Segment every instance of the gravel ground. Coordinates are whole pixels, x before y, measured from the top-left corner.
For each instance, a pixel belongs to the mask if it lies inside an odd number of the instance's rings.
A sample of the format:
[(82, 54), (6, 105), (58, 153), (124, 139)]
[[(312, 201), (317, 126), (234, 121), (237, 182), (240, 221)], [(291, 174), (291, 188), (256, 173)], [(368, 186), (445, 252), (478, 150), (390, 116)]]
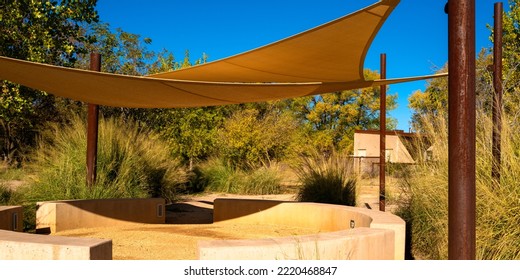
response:
[(113, 243), (113, 259), (118, 260), (184, 260), (197, 259), (197, 242), (202, 240), (239, 239), (252, 239), (269, 238), (298, 235), (315, 234), (315, 230), (277, 225), (245, 225), (212, 223), (212, 208), (213, 200), (217, 197), (235, 198), (240, 197), (279, 200), (293, 200), (293, 195), (243, 196), (224, 194), (210, 194), (210, 195), (191, 197), (167, 207), (167, 224), (154, 225), (146, 224), (138, 224), (115, 227), (92, 228), (71, 230), (57, 233), (56, 235), (67, 236), (112, 239)]
[[(304, 228), (287, 227), (280, 225), (238, 225), (213, 223), (213, 202), (215, 198), (239, 198), (262, 199), (289, 201), (295, 200), (294, 194), (248, 196), (227, 194), (205, 194), (194, 196), (188, 196), (176, 203), (167, 206), (166, 223), (158, 225), (138, 224), (116, 227), (80, 229), (60, 232), (55, 235), (109, 239), (113, 240), (113, 259), (118, 260), (184, 260), (197, 259), (197, 243), (202, 240), (241, 239), (252, 239), (269, 238), (298, 235), (315, 234), (315, 230)], [(372, 184), (366, 184), (361, 188), (358, 199), (359, 205), (374, 209), (378, 208), (378, 187)], [(390, 210), (394, 205), (389, 205)]]
[(153, 225), (138, 224), (128, 226), (101, 228), (80, 229), (61, 232), (55, 235), (65, 236), (86, 237), (95, 238), (112, 239), (113, 243), (113, 259), (118, 260), (192, 260), (197, 259), (197, 242), (203, 240), (236, 239), (255, 239), (310, 234), (314, 233), (311, 229), (265, 225), (196, 224), (186, 225), (174, 225), (170, 224), (160, 225)]

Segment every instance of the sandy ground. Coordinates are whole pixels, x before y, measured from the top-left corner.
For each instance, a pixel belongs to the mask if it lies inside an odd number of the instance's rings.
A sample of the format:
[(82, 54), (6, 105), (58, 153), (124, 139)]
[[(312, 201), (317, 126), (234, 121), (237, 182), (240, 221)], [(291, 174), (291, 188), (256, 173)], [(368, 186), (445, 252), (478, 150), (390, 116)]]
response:
[[(167, 206), (166, 224), (156, 225), (142, 224), (114, 227), (80, 229), (60, 232), (56, 235), (109, 239), (113, 240), (113, 258), (117, 260), (131, 260), (135, 259), (146, 260), (184, 260), (197, 259), (197, 243), (202, 240), (237, 239), (256, 239), (298, 235), (315, 234), (315, 230), (304, 228), (289, 227), (278, 225), (236, 225), (213, 223), (213, 202), (215, 198), (246, 198), (291, 201), (295, 200), (294, 194), (248, 196), (227, 194), (206, 194), (202, 195), (185, 197), (178, 202)], [(379, 188), (376, 181), (370, 180), (363, 182), (364, 186), (358, 190), (358, 199), (357, 204), (361, 207), (371, 208), (375, 210), (379, 209)], [(393, 206), (388, 204), (387, 211), (391, 210)]]
[(139, 224), (115, 227), (80, 229), (60, 232), (55, 235), (64, 236), (87, 237), (93, 238), (113, 239), (113, 259), (120, 260), (140, 259), (145, 260), (184, 260), (197, 259), (197, 243), (202, 240), (235, 239), (255, 239), (310, 234), (314, 234), (316, 230), (276, 225), (248, 225), (212, 224), (212, 207), (214, 199), (218, 197), (234, 198), (241, 197), (277, 200), (294, 200), (294, 195), (243, 196), (224, 194), (211, 194), (207, 195), (191, 197), (174, 204), (167, 206), (167, 224), (155, 225)]
[(113, 245), (113, 259), (118, 260), (193, 260), (197, 259), (197, 243), (202, 240), (237, 239), (253, 239), (310, 234), (314, 233), (310, 229), (264, 225), (242, 225), (202, 224), (174, 225), (175, 224), (155, 225), (142, 225), (138, 224), (129, 226), (104, 228), (95, 228), (64, 231), (57, 234), (63, 236), (89, 237), (93, 238), (112, 239)]

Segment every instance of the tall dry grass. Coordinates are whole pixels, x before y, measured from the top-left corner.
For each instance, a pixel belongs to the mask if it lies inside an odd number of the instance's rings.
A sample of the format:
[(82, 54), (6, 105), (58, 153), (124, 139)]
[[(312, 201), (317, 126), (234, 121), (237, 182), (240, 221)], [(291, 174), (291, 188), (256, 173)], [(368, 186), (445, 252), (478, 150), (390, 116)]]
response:
[[(476, 164), (477, 220), (477, 259), (520, 259), (520, 201), (520, 135), (516, 134), (517, 129), (506, 120), (503, 121), (502, 148), (502, 168), (500, 186), (496, 188), (491, 176), (492, 152), (492, 123), (490, 117), (482, 111), (478, 111), (477, 116)], [(442, 113), (437, 116), (425, 119), (427, 137), (433, 142), (433, 157), (431, 161), (424, 161), (417, 165), (407, 178), (403, 180), (403, 187), (408, 199), (403, 202), (400, 208), (400, 213), (410, 225), (412, 252), (415, 257), (427, 259), (447, 259), (448, 253), (448, 137), (447, 124)], [(425, 150), (425, 143), (420, 143)]]
[(337, 204), (355, 206), (357, 191), (357, 176), (353, 169), (353, 163), (351, 159), (339, 153), (333, 153), (329, 157), (322, 154), (314, 153), (315, 154), (302, 157), (300, 163), (294, 167), (300, 182), (301, 186), (297, 195), (299, 201)]
[(110, 198), (122, 198), (163, 197), (169, 200), (174, 200), (176, 189), (186, 181), (187, 176), (179, 161), (171, 156), (169, 148), (156, 134), (138, 127), (133, 123), (119, 119), (100, 119), (99, 128), (97, 175), (96, 185), (87, 188), (86, 181), (86, 122), (75, 115), (70, 121), (70, 125), (64, 126), (52, 125), (48, 127), (42, 136), (32, 158), (31, 169), (35, 172), (30, 184), (24, 191), (25, 200), (29, 202), (48, 200), (79, 199)]

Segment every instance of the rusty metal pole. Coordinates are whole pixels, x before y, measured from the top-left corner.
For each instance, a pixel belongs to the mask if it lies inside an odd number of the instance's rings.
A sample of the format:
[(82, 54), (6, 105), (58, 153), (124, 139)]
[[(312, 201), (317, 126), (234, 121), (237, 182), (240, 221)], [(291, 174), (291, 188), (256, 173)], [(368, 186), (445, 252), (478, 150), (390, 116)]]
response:
[(501, 169), (501, 142), (502, 120), (502, 98), (503, 94), (502, 75), (502, 49), (503, 21), (503, 6), (502, 1), (494, 4), (494, 35), (493, 58), (493, 77), (494, 93), (492, 113), (493, 123), (492, 150), (493, 159), (492, 166), (492, 172), (493, 186), (496, 188), (500, 187)]
[(475, 65), (475, 0), (448, 0), (448, 21), (449, 91), (449, 131), (448, 164), (449, 168), (448, 177), (448, 193), (449, 197), (448, 208), (448, 258), (454, 260), (466, 260), (475, 259), (476, 239), (476, 146), (476, 127), (475, 78), (476, 74)]
[[(87, 186), (92, 187), (95, 183), (96, 179), (97, 159), (98, 130), (98, 122), (99, 110), (98, 105), (92, 104), (88, 104), (87, 131)], [(90, 58), (90, 70), (95, 71), (101, 71), (101, 58), (100, 54), (95, 53), (91, 53)]]
[[(385, 198), (386, 160), (386, 90), (387, 84), (380, 85), (380, 165), (379, 178), (380, 182), (379, 193), (379, 210), (385, 212)], [(380, 79), (386, 79), (386, 54), (382, 53), (380, 56)]]

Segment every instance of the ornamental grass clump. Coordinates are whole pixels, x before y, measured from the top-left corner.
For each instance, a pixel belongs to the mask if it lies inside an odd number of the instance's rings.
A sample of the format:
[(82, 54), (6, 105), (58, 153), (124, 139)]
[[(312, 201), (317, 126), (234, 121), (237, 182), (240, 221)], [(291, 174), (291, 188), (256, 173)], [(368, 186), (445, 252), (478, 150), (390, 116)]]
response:
[(14, 194), (14, 192), (6, 186), (4, 184), (0, 183), (0, 206), (5, 205), (10, 205)]
[[(520, 190), (518, 178), (520, 172), (520, 136), (516, 133), (515, 122), (504, 119), (502, 137), (502, 166), (500, 183), (491, 178), (492, 154), (492, 124), (491, 117), (479, 109), (477, 113), (476, 166), (476, 251), (477, 259), (499, 260), (520, 259)], [(444, 113), (424, 119), (423, 123), (427, 124), (425, 131), (431, 143), (432, 157), (428, 160), (419, 161), (412, 172), (402, 182), (403, 192), (407, 194), (407, 199), (402, 201), (398, 212), (406, 221), (410, 228), (411, 240), (411, 252), (413, 257), (424, 259), (447, 259), (448, 255), (448, 139), (447, 125)], [(424, 151), (429, 146), (423, 146)]]
[(313, 202), (326, 203), (355, 206), (356, 198), (357, 177), (353, 171), (352, 161), (348, 157), (333, 153), (332, 155), (326, 156), (317, 154), (309, 156), (302, 157), (301, 163), (296, 166), (295, 170), (298, 176), (301, 186), (297, 195), (297, 199), (302, 202)]
[(77, 199), (129, 198), (164, 197), (168, 202), (175, 199), (176, 189), (186, 182), (187, 175), (179, 160), (172, 157), (168, 146), (155, 133), (139, 127), (131, 122), (116, 118), (106, 119), (100, 118), (99, 133), (96, 184), (89, 187), (86, 183), (86, 122), (76, 116), (71, 119), (67, 126), (51, 125), (44, 131), (32, 158), (31, 168), (35, 174), (32, 178), (31, 182), (24, 192), (26, 200), (30, 202), (52, 200)]

